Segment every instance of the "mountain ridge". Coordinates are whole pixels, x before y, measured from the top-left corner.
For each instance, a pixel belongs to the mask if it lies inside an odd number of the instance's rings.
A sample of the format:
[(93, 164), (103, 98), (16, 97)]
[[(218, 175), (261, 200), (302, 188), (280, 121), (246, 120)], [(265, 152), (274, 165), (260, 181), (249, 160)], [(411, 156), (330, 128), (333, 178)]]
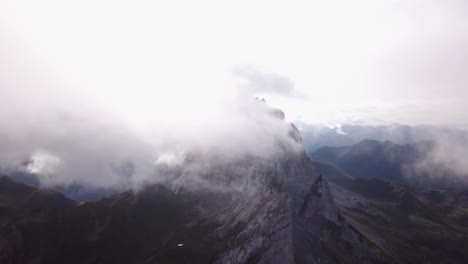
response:
[[(380, 178), (387, 179), (420, 189), (453, 189), (462, 190), (468, 188), (468, 183), (462, 180), (464, 175), (460, 175), (447, 166), (440, 164), (427, 163), (426, 161), (431, 161), (431, 154), (435, 147), (435, 143), (431, 141), (424, 141), (417, 143), (400, 145), (389, 141), (363, 140), (358, 143), (350, 146), (334, 147), (323, 147), (314, 152), (308, 154), (312, 159), (319, 162), (331, 165), (347, 175), (358, 178)], [(422, 170), (420, 166), (433, 166), (432, 171), (430, 168)]]

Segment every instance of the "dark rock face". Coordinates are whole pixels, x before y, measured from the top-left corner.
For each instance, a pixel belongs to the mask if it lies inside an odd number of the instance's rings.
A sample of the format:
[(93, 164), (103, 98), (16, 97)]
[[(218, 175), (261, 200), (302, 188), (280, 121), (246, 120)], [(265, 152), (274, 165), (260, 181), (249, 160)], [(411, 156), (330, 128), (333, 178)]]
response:
[[(232, 211), (236, 213), (227, 217), (229, 223), (233, 222), (239, 224), (242, 230), (241, 235), (242, 240), (236, 242), (234, 247), (227, 252), (222, 254), (216, 263), (351, 263), (355, 262), (366, 263), (376, 263), (379, 259), (383, 262), (390, 261), (375, 246), (367, 242), (365, 238), (351, 228), (347, 222), (339, 216), (339, 212), (335, 205), (327, 182), (320, 177), (310, 161), (303, 155), (302, 157), (286, 162), (287, 166), (282, 166), (281, 162), (276, 163), (278, 170), (282, 172), (278, 175), (289, 175), (288, 179), (277, 179), (279, 185), (271, 191), (260, 191), (261, 195), (256, 194), (245, 204), (236, 206)], [(238, 216), (246, 216), (245, 221), (236, 220)]]

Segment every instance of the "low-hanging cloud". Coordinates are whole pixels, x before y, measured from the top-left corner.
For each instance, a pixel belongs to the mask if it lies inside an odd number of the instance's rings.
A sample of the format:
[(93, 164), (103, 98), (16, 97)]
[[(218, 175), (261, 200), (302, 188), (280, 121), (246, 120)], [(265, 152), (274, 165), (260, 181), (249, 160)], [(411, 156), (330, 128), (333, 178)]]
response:
[[(255, 100), (253, 92), (249, 93), (240, 92), (231, 97), (223, 98), (206, 94), (208, 108), (200, 112), (195, 107), (204, 102), (187, 105), (184, 100), (172, 100), (170, 108), (152, 107), (151, 103), (144, 106), (148, 114), (122, 117), (119, 113), (132, 111), (132, 105), (123, 106), (122, 112), (107, 108), (88, 95), (75, 90), (71, 92), (59, 83), (47, 81), (37, 72), (37, 68), (20, 66), (0, 73), (1, 104), (0, 123), (0, 168), (5, 172), (19, 170), (36, 175), (41, 185), (48, 186), (69, 186), (74, 184), (94, 188), (126, 188), (138, 186), (145, 182), (153, 182), (164, 178), (162, 167), (172, 168), (180, 166), (193, 154), (206, 158), (201, 162), (206, 169), (214, 159), (230, 161), (245, 157), (267, 157), (275, 155), (284, 147), (298, 150), (299, 146), (288, 134), (291, 125), (271, 114), (272, 110), (266, 103)], [(112, 100), (113, 95), (110, 89), (105, 100)], [(267, 80), (268, 76), (263, 76), (266, 83), (275, 83)], [(158, 95), (164, 96), (164, 90), (160, 90)], [(209, 102), (217, 100), (222, 101), (215, 104)], [(161, 102), (154, 98), (154, 104)], [(203, 85), (195, 82), (194, 86)], [(134, 119), (140, 120), (135, 124)]]
[(468, 153), (468, 134), (464, 131), (457, 131), (453, 132), (448, 131), (445, 133), (434, 135), (434, 140), (427, 144), (420, 151), (420, 155), (414, 163), (408, 164), (402, 167), (403, 174), (410, 180), (417, 182), (422, 186), (437, 188), (465, 188), (468, 184), (468, 166), (466, 160)]

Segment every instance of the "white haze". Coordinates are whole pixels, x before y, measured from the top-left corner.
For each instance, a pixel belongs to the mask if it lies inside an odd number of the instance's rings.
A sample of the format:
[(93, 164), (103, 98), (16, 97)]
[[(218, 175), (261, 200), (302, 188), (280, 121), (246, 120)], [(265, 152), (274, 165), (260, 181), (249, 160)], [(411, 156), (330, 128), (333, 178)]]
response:
[(468, 166), (467, 162), (468, 152), (468, 134), (445, 133), (436, 136), (434, 140), (431, 148), (424, 158), (409, 167), (403, 167), (402, 171), (406, 177), (419, 181), (427, 178), (430, 180), (440, 181), (441, 180), (452, 185), (452, 189), (458, 183), (459, 187), (465, 187), (468, 182)]
[[(405, 124), (466, 125), (466, 113), (468, 58), (468, 6), (464, 0), (375, 1), (371, 0), (344, 1), (136, 1), (7, 1), (0, 3), (0, 163), (3, 168), (20, 167), (42, 175), (41, 181), (48, 185), (78, 183), (95, 187), (119, 186), (138, 183), (152, 177), (155, 164), (179, 164), (189, 150), (194, 149), (237, 157), (248, 155), (270, 155), (275, 153), (274, 140), (291, 141), (286, 136), (288, 126), (266, 114), (265, 109), (251, 98), (264, 96), (270, 104), (285, 110), (289, 119), (307, 122), (385, 124), (396, 122)], [(455, 141), (433, 154), (435, 159), (464, 170), (464, 142)]]
[[(77, 184), (95, 188), (116, 188), (135, 187), (144, 182), (159, 180), (163, 175), (155, 174), (155, 166), (176, 166), (182, 164), (186, 155), (195, 152), (200, 155), (207, 153), (218, 158), (231, 161), (248, 156), (257, 157), (272, 157), (278, 152), (277, 141), (295, 150), (300, 148), (288, 134), (290, 128), (287, 123), (273, 116), (269, 106), (254, 99), (256, 87), (238, 88), (237, 82), (249, 82), (249, 76), (233, 76), (227, 86), (218, 88), (224, 90), (233, 89), (230, 98), (205, 94), (207, 98), (201, 102), (186, 104), (184, 99), (170, 101), (171, 105), (160, 109), (146, 104), (148, 113), (138, 122), (111, 108), (104, 108), (102, 102), (95, 102), (79, 91), (69, 92), (58, 84), (45, 82), (38, 72), (38, 68), (23, 67), (20, 76), (13, 76), (7, 71), (1, 72), (2, 94), (0, 101), (3, 110), (0, 114), (0, 165), (5, 170), (20, 169), (38, 175), (41, 184), (49, 186)], [(275, 74), (256, 71), (256, 76), (265, 75), (275, 81)], [(154, 104), (160, 103), (162, 99), (154, 98)], [(112, 100), (112, 94), (108, 94), (108, 100)], [(127, 110), (132, 111), (130, 105)]]
[[(291, 119), (301, 119), (308, 122), (348, 122), (385, 123), (466, 125), (465, 105), (468, 64), (468, 7), (464, 0), (419, 0), (411, 1), (393, 0), (375, 1), (371, 0), (291, 1), (139, 1), (135, 3), (128, 1), (8, 1), (2, 1), (0, 8), (0, 45), (3, 53), (20, 53), (22, 58), (15, 58), (17, 63), (38, 66), (42, 74), (58, 78), (71, 90), (77, 90), (137, 124), (147, 123), (149, 108), (161, 111), (169, 107), (173, 115), (183, 116), (172, 103), (178, 99), (187, 105), (197, 104), (198, 111), (209, 114), (210, 102), (206, 97), (223, 97), (231, 93), (221, 84), (230, 78), (231, 70), (238, 65), (254, 65), (285, 75), (297, 88), (295, 94), (304, 96), (308, 100), (299, 101), (292, 97), (287, 98), (269, 95), (269, 101), (286, 111)], [(288, 89), (275, 87), (278, 92), (283, 93)]]

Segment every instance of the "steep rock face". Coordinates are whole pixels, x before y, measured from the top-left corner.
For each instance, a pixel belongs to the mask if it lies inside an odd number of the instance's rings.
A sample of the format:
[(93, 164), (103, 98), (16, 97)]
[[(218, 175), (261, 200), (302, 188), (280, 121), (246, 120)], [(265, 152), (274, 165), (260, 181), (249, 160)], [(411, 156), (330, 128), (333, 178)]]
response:
[(259, 196), (253, 197), (244, 203), (229, 208), (229, 211), (234, 214), (225, 215), (219, 220), (224, 223), (220, 230), (219, 237), (231, 237), (229, 244), (229, 249), (218, 257), (215, 263), (290, 263), (293, 259), (293, 250), (291, 247), (292, 238), (291, 231), (291, 222), (288, 215), (288, 210), (287, 197), (275, 192)]
[(341, 215), (338, 208), (335, 203), (329, 184), (320, 176), (319, 176), (305, 197), (301, 208), (297, 215), (293, 215), (294, 227), (295, 263), (385, 263), (392, 261), (374, 245), (352, 227)]
[(336, 207), (329, 187), (327, 182), (323, 180), (322, 176), (320, 175), (310, 189), (306, 196), (299, 212), (299, 216), (307, 218), (312, 217), (315, 215), (319, 215), (323, 217), (332, 222), (336, 222), (338, 218), (338, 211)]
[(223, 226), (222, 230), (242, 230), (236, 237), (236, 241), (230, 244), (230, 249), (217, 259), (216, 263), (383, 263), (392, 262), (389, 258), (350, 225), (340, 214), (328, 184), (317, 172), (310, 161), (305, 156), (283, 163), (279, 162), (275, 164), (275, 170), (282, 175), (289, 175), (288, 179), (278, 179), (270, 181), (274, 188), (266, 188), (245, 200), (237, 201), (235, 206), (228, 210), (233, 214), (228, 214), (220, 221), (228, 224)]

